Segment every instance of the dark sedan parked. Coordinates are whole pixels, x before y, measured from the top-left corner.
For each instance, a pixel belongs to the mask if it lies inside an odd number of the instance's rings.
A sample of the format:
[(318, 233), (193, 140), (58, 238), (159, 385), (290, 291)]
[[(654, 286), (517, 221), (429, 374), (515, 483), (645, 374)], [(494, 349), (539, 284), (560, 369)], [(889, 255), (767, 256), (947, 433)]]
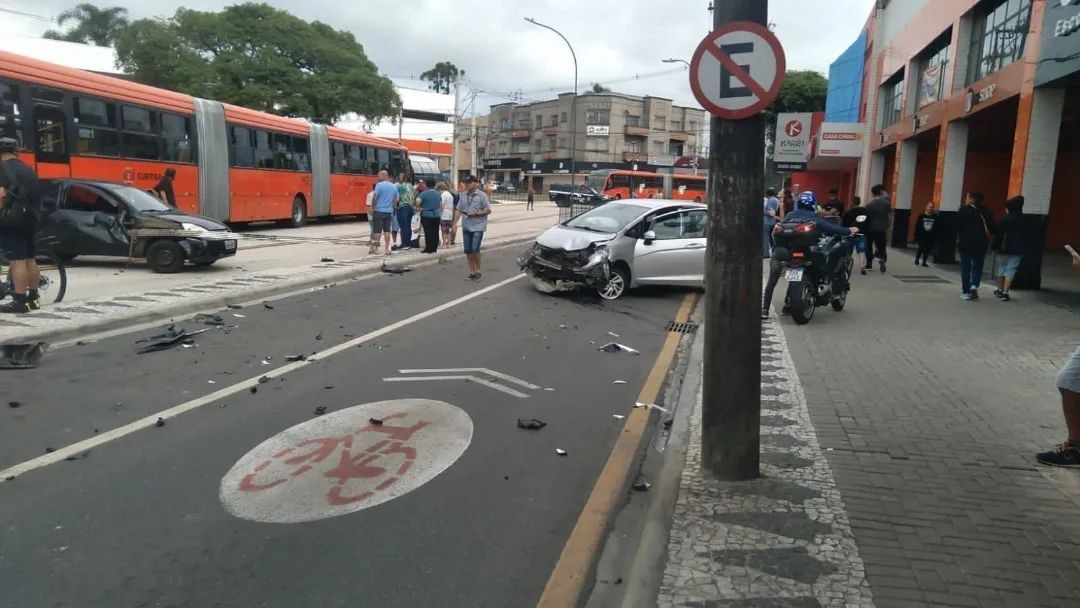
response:
[(182, 270), (186, 262), (199, 266), (209, 266), (221, 258), (235, 255), (238, 237), (223, 224), (213, 219), (188, 214), (164, 204), (160, 199), (134, 187), (103, 181), (64, 179), (43, 179), (42, 184), (44, 205), (49, 211), (40, 229), (43, 234), (55, 237), (55, 252), (66, 260), (82, 255), (146, 258), (149, 266), (158, 273), (173, 273)]

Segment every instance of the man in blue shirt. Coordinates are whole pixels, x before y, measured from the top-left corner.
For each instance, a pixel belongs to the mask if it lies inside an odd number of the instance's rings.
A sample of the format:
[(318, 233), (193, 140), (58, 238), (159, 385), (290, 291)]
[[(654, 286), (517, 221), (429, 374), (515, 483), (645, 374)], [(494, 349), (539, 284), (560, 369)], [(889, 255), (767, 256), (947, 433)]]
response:
[(419, 196), (421, 212), (421, 223), (425, 241), (425, 247), (421, 253), (432, 254), (437, 251), (440, 237), (440, 209), (442, 202), (442, 196), (440, 191), (436, 189), (434, 180), (429, 179), (424, 181), (426, 188)]
[(470, 272), (467, 279), (475, 281), (481, 279), (480, 265), (481, 261), (480, 248), (491, 210), (489, 199), (483, 191), (479, 190), (477, 177), (469, 176), (465, 180), (467, 191), (460, 196), (460, 202), (454, 216), (461, 219), (463, 242)]
[(372, 224), (372, 254), (377, 250), (380, 235), (384, 236), (384, 255), (391, 255), (391, 241), (392, 215), (399, 200), (398, 189), (390, 179), (388, 172), (384, 170), (378, 173), (379, 181), (375, 187), (374, 196), (373, 214), (370, 220)]
[(772, 233), (774, 227), (778, 221), (781, 206), (779, 200), (776, 196), (776, 190), (770, 187), (766, 192), (764, 203), (763, 247), (763, 258), (769, 258), (773, 245), (773, 238)]

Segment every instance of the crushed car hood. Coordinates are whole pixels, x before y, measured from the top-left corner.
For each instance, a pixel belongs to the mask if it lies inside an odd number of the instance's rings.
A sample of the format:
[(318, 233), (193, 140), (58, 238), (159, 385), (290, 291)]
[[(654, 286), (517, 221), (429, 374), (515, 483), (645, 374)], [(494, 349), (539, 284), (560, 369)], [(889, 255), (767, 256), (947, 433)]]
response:
[(566, 227), (559, 225), (549, 229), (540, 235), (535, 242), (544, 247), (569, 251), (576, 251), (586, 249), (593, 244), (607, 242), (614, 238), (615, 234), (596, 233)]
[(206, 217), (177, 213), (156, 213), (152, 214), (140, 214), (137, 218), (137, 228), (162, 228), (166, 229), (179, 228), (182, 223), (187, 223), (199, 226), (210, 231), (227, 231), (226, 226), (215, 220)]

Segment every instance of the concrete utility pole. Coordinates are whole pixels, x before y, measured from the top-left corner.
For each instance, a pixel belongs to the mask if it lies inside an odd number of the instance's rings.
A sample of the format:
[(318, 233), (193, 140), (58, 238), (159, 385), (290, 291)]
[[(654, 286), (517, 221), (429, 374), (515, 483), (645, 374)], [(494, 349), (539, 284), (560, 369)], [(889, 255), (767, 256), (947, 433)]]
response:
[(479, 175), (479, 171), (477, 170), (478, 158), (479, 133), (477, 126), (477, 111), (476, 107), (477, 101), (477, 94), (474, 90), (472, 96), (470, 103), (471, 109), (471, 128), (473, 141), (471, 151), (472, 175)]
[(458, 159), (459, 143), (459, 136), (458, 125), (460, 117), (459, 115), (460, 93), (460, 74), (455, 74), (454, 85), (454, 99), (452, 139), (451, 176), (451, 183), (447, 185), (456, 192), (459, 178), (459, 163)]
[[(741, 120), (724, 120), (713, 116), (711, 122), (708, 190), (709, 226), (706, 259), (704, 377), (702, 417), (703, 467), (718, 479), (730, 481), (753, 479), (759, 477), (762, 277), (761, 259), (764, 134), (763, 118), (759, 115)], [(737, 20), (767, 24), (768, 0), (725, 0), (716, 3), (713, 16), (714, 28)]]

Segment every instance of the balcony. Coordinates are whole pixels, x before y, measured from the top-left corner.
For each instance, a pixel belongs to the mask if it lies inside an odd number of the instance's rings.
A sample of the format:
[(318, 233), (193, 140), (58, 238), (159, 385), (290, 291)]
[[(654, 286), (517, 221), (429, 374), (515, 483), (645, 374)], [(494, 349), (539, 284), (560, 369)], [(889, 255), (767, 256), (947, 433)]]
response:
[(648, 127), (635, 126), (625, 125), (625, 135), (630, 136), (635, 136), (648, 137), (650, 131)]
[(623, 162), (646, 163), (648, 160), (648, 154), (640, 152), (633, 152), (627, 151), (623, 153)]
[(690, 133), (683, 131), (671, 131), (668, 135), (669, 141), (687, 142), (690, 137)]
[(526, 129), (519, 129), (511, 132), (511, 139), (529, 139), (531, 135), (531, 131)]
[(541, 131), (546, 134), (557, 134), (560, 128), (559, 125), (546, 125), (541, 128)]
[(557, 151), (546, 151), (548, 152), (543, 152), (541, 156), (543, 160), (552, 160), (557, 158)]

